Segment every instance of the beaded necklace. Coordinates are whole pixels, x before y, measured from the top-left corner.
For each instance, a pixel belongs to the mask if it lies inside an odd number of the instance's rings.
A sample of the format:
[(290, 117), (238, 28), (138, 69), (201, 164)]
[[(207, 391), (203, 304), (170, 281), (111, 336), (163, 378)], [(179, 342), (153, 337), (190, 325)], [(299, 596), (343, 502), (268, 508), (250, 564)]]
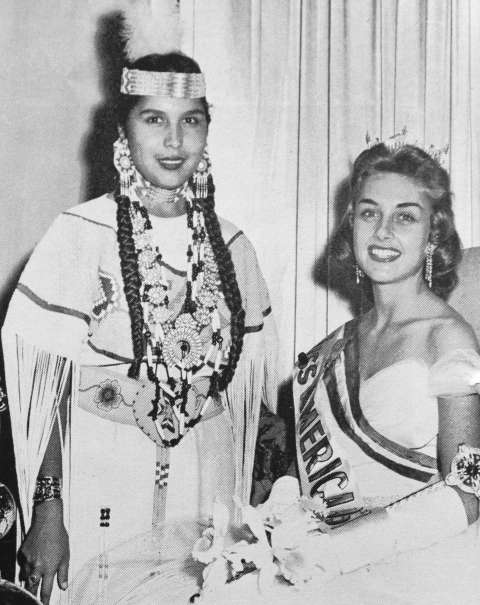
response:
[[(186, 184), (177, 194), (185, 198), (188, 231), (186, 292), (182, 306), (177, 315), (171, 307), (168, 294), (170, 288), (159, 248), (152, 243), (152, 226), (148, 211), (139, 201), (130, 201), (130, 217), (140, 280), (140, 295), (143, 311), (143, 333), (146, 345), (147, 376), (155, 385), (155, 394), (149, 415), (153, 419), (162, 442), (166, 446), (173, 446), (179, 441), (188, 429), (198, 422), (211, 402), (213, 377), (219, 374), (224, 354), (218, 303), (220, 297), (218, 269), (205, 227), (203, 209)], [(208, 395), (200, 410), (193, 415), (187, 411), (187, 403), (193, 374), (206, 364), (214, 367)], [(200, 332), (210, 325), (212, 332), (210, 343), (204, 355)], [(160, 379), (157, 374), (162, 366), (166, 379)]]

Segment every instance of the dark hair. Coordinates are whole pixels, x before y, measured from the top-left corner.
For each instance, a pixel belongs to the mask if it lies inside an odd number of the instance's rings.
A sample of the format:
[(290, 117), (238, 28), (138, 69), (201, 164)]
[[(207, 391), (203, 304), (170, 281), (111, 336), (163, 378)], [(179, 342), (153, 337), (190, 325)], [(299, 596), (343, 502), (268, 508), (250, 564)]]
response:
[(119, 195), (117, 191), (115, 198), (117, 205), (117, 238), (119, 249), (120, 263), (124, 286), (124, 291), (129, 310), (131, 325), (131, 332), (134, 360), (128, 371), (128, 375), (133, 378), (138, 378), (141, 363), (143, 359), (145, 346), (143, 332), (144, 321), (140, 293), (140, 280), (138, 264), (138, 257), (133, 238), (133, 233), (130, 215), (130, 201), (128, 197)]
[[(436, 246), (433, 254), (432, 281), (432, 292), (445, 299), (457, 285), (456, 268), (461, 258), (461, 243), (455, 227), (452, 205), (452, 198), (449, 175), (436, 160), (423, 150), (413, 145), (404, 145), (390, 150), (383, 142), (361, 152), (355, 160), (350, 179), (349, 207), (331, 244), (330, 250), (333, 260), (348, 268), (353, 273), (355, 269), (355, 259), (353, 251), (353, 230), (351, 218), (354, 204), (363, 183), (367, 177), (379, 172), (394, 173), (409, 177), (417, 183), (426, 197), (431, 201), (432, 205), (430, 241)], [(368, 291), (370, 287), (368, 278), (363, 280)]]
[(212, 177), (208, 176), (208, 193), (206, 198), (202, 203), (205, 221), (205, 225), (217, 264), (222, 288), (226, 304), (231, 314), (231, 322), (230, 331), (231, 341), (227, 366), (223, 371), (218, 380), (218, 390), (224, 390), (232, 379), (242, 350), (245, 327), (245, 312), (242, 305), (241, 295), (236, 278), (234, 267), (230, 252), (224, 241), (217, 215), (215, 211), (214, 193), (215, 189)]
[[(231, 341), (227, 365), (219, 376), (214, 373), (211, 390), (212, 394), (225, 389), (232, 379), (242, 350), (245, 324), (245, 313), (232, 259), (224, 240), (215, 210), (214, 194), (215, 190), (213, 180), (210, 175), (208, 179), (207, 198), (195, 200), (202, 205), (204, 211), (205, 225), (218, 268), (224, 300), (231, 314), (230, 327)], [(143, 331), (144, 323), (142, 306), (140, 296), (140, 282), (137, 253), (134, 243), (129, 209), (130, 201), (128, 197), (118, 195), (118, 187), (115, 198), (117, 203), (117, 235), (124, 289), (131, 320), (131, 330), (134, 360), (129, 370), (129, 377), (137, 378), (145, 350)], [(131, 67), (144, 70), (161, 71), (175, 71), (181, 73), (200, 73), (200, 68), (194, 60), (180, 53), (172, 53), (165, 55), (149, 55), (138, 60)], [(124, 124), (128, 117), (128, 113), (135, 105), (139, 97), (123, 95), (119, 108), (119, 124)], [(203, 98), (209, 122), (208, 104)], [(192, 176), (190, 184), (194, 192), (195, 188)]]
[[(144, 71), (161, 72), (194, 73), (201, 73), (200, 68), (196, 61), (180, 52), (174, 52), (166, 54), (149, 54), (126, 66), (130, 69), (136, 69)], [(142, 97), (137, 95), (130, 95), (120, 94), (116, 106), (117, 123), (124, 128), (130, 112)], [(201, 99), (205, 112), (208, 125), (211, 120), (209, 105), (205, 97)]]

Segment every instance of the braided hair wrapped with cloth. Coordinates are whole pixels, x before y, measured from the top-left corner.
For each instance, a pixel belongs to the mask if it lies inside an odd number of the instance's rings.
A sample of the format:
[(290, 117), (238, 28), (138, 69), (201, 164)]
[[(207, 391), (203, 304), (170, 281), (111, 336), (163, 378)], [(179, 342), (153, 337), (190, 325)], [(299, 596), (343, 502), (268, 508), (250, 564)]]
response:
[[(205, 96), (205, 80), (196, 62), (178, 51), (161, 54), (150, 54), (130, 62), (123, 72), (118, 109), (119, 138), (114, 145), (114, 163), (119, 175), (115, 191), (70, 209), (59, 215), (33, 253), (12, 298), (3, 331), (3, 339), (22, 516), (21, 576), (34, 594), (40, 586), (43, 602), (70, 602), (67, 575), (72, 578), (85, 560), (99, 557), (99, 591), (108, 574), (107, 548), (174, 518), (208, 519), (216, 497), (228, 503), (234, 496), (249, 501), (256, 435), (262, 401), (274, 412), (276, 399), (275, 362), (276, 338), (267, 289), (250, 242), (240, 229), (217, 216), (206, 144), (210, 115)], [(56, 579), (64, 594), (51, 587)]]

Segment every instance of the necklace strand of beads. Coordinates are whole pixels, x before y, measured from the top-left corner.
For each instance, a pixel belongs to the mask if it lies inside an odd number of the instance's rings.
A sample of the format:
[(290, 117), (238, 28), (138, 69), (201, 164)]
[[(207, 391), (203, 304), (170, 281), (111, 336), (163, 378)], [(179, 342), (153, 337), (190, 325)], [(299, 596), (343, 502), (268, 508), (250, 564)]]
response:
[[(165, 446), (175, 445), (189, 428), (199, 420), (211, 401), (210, 393), (198, 415), (192, 417), (187, 413), (186, 406), (193, 375), (206, 363), (213, 367), (212, 378), (220, 372), (223, 355), (220, 318), (217, 304), (220, 297), (218, 268), (206, 231), (202, 207), (184, 190), (187, 208), (187, 227), (189, 235), (186, 254), (187, 260), (187, 270), (185, 298), (178, 314), (170, 307), (169, 292), (170, 287), (160, 251), (153, 243), (151, 235), (152, 226), (147, 209), (138, 201), (130, 202), (130, 216), (141, 285), (140, 290), (143, 312), (143, 332), (146, 348), (147, 377), (155, 384), (155, 394), (150, 415), (154, 421), (161, 439)], [(210, 325), (212, 333), (210, 342), (205, 352), (200, 333)], [(158, 376), (160, 365), (165, 370), (163, 380)]]

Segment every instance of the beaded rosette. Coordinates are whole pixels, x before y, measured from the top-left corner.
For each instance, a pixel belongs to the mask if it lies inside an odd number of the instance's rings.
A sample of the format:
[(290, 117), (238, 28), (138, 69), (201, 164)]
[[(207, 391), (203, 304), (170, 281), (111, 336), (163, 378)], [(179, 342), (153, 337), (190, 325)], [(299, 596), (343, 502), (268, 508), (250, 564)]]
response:
[(465, 492), (474, 494), (478, 498), (480, 498), (480, 449), (470, 446), (464, 444), (460, 444), (457, 453), (452, 460), (450, 473), (446, 476), (445, 481), (447, 485), (455, 486)]
[[(152, 242), (151, 231), (152, 227), (147, 209), (138, 201), (131, 201), (130, 210), (133, 238), (137, 254), (138, 269), (141, 282), (140, 293), (143, 310), (143, 330), (146, 347), (147, 376), (155, 385), (155, 394), (149, 415), (154, 422), (162, 442), (166, 446), (173, 446), (179, 441), (188, 429), (198, 422), (212, 402), (211, 386), (200, 409), (192, 413), (192, 405), (187, 406), (193, 376), (199, 369), (208, 364), (215, 375), (219, 373), (226, 351), (222, 349), (221, 323), (218, 308), (218, 301), (221, 296), (218, 269), (205, 227), (202, 207), (192, 195), (187, 186), (179, 193), (185, 197), (187, 208), (187, 225), (189, 236), (187, 248), (187, 273), (185, 297), (179, 313), (172, 309), (169, 297), (170, 285), (160, 251)], [(211, 333), (208, 343), (205, 347), (205, 334)]]

